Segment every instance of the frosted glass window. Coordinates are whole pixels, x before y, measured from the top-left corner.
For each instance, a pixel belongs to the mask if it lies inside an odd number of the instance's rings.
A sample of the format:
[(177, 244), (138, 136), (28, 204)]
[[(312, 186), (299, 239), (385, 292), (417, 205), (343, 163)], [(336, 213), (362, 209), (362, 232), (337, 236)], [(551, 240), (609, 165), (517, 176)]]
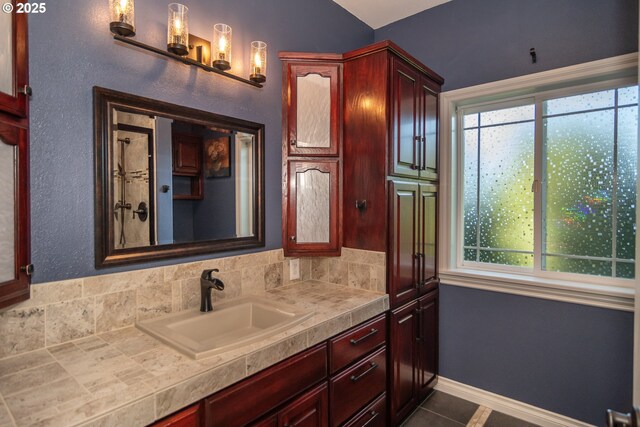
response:
[(303, 172), (296, 173), (296, 214), (297, 218), (296, 229), (296, 243), (329, 243), (330, 217), (330, 174), (313, 169)]
[(330, 78), (321, 76), (317, 74), (310, 74), (305, 76), (297, 77), (297, 108), (296, 112), (297, 124), (297, 128), (296, 132), (297, 136), (296, 146), (299, 147), (309, 148), (313, 147), (320, 148), (325, 148), (330, 147), (330, 129), (331, 105)]
[(14, 219), (15, 203), (15, 180), (14, 176), (15, 168), (15, 147), (4, 143), (0, 137), (0, 283), (15, 279), (15, 223)]
[(13, 46), (13, 35), (12, 14), (4, 13), (0, 13), (0, 92), (14, 96), (13, 73), (13, 67), (14, 69), (12, 48)]
[[(552, 99), (532, 101), (529, 105), (512, 108), (462, 111), (462, 186), (463, 223), (462, 252), (464, 261), (525, 267), (542, 271), (583, 274), (632, 279), (635, 271), (636, 194), (638, 143), (638, 87), (632, 86)], [(536, 124), (535, 111), (537, 105), (542, 110), (541, 121)], [(535, 234), (539, 236), (539, 246), (535, 246)], [(541, 182), (533, 186), (535, 177)], [(538, 203), (533, 190), (539, 193)]]
[(534, 105), (527, 105), (518, 107), (485, 112), (464, 116), (465, 126), (475, 123), (475, 127), (467, 127), (464, 131), (464, 234), (465, 260), (523, 266), (533, 266), (533, 195), (530, 191), (534, 172)]

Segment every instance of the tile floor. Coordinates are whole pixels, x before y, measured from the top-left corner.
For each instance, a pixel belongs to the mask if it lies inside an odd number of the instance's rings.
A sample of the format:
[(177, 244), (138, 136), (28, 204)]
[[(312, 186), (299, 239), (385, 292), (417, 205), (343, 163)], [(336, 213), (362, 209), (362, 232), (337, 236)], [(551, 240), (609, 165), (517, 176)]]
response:
[(436, 391), (422, 403), (405, 422), (401, 427), (459, 427), (463, 426), (474, 427), (537, 427), (530, 423), (490, 409), (442, 392)]

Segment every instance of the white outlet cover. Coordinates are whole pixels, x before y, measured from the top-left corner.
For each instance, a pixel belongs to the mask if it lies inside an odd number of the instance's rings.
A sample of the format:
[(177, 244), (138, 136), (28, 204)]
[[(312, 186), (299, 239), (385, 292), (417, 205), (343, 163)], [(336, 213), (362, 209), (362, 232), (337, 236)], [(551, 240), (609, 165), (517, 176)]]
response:
[(289, 277), (290, 275), (290, 280), (295, 280), (300, 279), (300, 272), (299, 259), (292, 259), (289, 264), (290, 268)]

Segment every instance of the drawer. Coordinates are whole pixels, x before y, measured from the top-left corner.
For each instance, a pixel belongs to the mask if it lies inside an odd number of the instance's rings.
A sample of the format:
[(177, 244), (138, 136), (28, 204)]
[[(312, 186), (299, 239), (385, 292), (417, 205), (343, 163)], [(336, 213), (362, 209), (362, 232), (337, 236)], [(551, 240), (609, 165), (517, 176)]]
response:
[(386, 395), (383, 394), (345, 424), (344, 427), (385, 427), (386, 423)]
[(327, 354), (326, 343), (301, 353), (220, 392), (204, 400), (205, 426), (220, 426), (245, 425), (257, 419), (308, 388), (325, 379), (327, 375)]
[(330, 380), (330, 390), (331, 426), (339, 425), (350, 418), (386, 390), (386, 346), (376, 352)]
[(334, 338), (329, 341), (330, 355), (330, 372), (334, 373), (360, 358), (385, 342), (386, 338), (386, 315), (385, 314), (366, 323), (356, 327), (339, 336)]

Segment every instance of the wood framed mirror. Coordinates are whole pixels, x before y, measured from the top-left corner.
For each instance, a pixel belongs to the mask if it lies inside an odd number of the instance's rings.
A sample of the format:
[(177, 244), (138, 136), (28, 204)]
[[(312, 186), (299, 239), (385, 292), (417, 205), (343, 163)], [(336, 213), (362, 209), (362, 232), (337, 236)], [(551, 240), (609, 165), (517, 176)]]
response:
[(95, 173), (95, 259), (97, 268), (208, 253), (264, 247), (264, 125), (98, 87), (94, 87)]

